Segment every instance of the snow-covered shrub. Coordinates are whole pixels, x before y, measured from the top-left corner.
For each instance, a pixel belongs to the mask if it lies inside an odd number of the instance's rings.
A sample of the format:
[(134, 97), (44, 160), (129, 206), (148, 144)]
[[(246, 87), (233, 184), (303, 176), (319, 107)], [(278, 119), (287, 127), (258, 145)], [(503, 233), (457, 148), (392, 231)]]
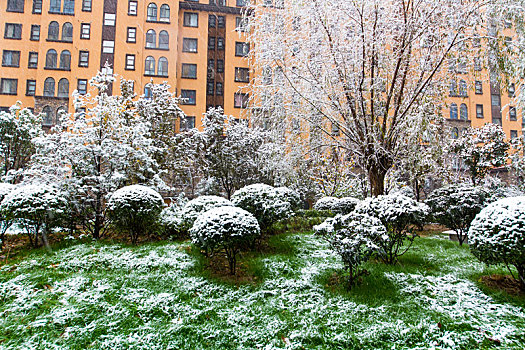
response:
[(277, 191), (277, 196), (282, 200), (290, 203), (291, 207), (294, 212), (299, 210), (303, 207), (303, 203), (301, 199), (300, 194), (296, 191), (284, 186), (283, 187), (279, 187), (275, 188), (276, 193)]
[(332, 211), (335, 207), (339, 200), (338, 198), (334, 197), (322, 197), (315, 203), (313, 207), (315, 210), (322, 211)]
[(18, 187), (5, 196), (0, 206), (1, 215), (8, 220), (17, 220), (26, 232), (32, 245), (37, 247), (39, 237), (45, 246), (48, 246), (47, 234), (62, 220), (67, 212), (68, 206), (68, 202), (66, 196), (54, 187), (47, 185), (40, 184), (38, 185), (29, 185)]
[(222, 197), (216, 196), (201, 196), (192, 200), (185, 204), (181, 211), (183, 222), (181, 229), (183, 231), (188, 231), (193, 225), (198, 216), (202, 213), (214, 208), (225, 206), (233, 206), (232, 202)]
[(129, 234), (133, 243), (136, 243), (139, 236), (142, 236), (156, 228), (159, 221), (160, 214), (164, 206), (164, 202), (160, 194), (151, 188), (141, 185), (130, 185), (122, 188), (114, 192), (109, 198), (107, 209), (110, 220), (116, 228)]
[[(3, 216), (1, 212), (0, 214), (0, 250), (1, 252), (5, 239), (5, 234), (6, 232), (12, 224), (12, 221)], [(15, 187), (14, 185), (7, 183), (0, 183), (0, 203), (2, 202), (6, 195), (8, 195)]]
[(332, 212), (345, 215), (351, 213), (355, 208), (360, 201), (358, 199), (350, 197), (339, 198), (334, 204), (331, 210)]
[(231, 274), (235, 274), (237, 254), (243, 246), (249, 246), (260, 234), (260, 228), (256, 218), (251, 214), (243, 209), (231, 206), (220, 206), (222, 207), (214, 208), (199, 215), (189, 232), (193, 243), (200, 248), (205, 250), (209, 253), (213, 253), (217, 251), (221, 250), (225, 253), (228, 260)]
[(235, 192), (231, 199), (235, 205), (251, 213), (256, 217), (262, 231), (265, 232), (276, 222), (289, 218), (292, 214), (292, 207), (291, 203), (281, 197), (274, 187), (263, 184), (254, 184), (242, 188)]
[(470, 225), (475, 216), (492, 200), (492, 196), (488, 190), (482, 187), (465, 184), (457, 184), (444, 187), (434, 190), (429, 196), (425, 202), (430, 207), (433, 220), (455, 231), (460, 245), (464, 243), (467, 238)]
[(509, 265), (514, 265), (518, 273), (518, 280), (523, 290), (525, 290), (525, 196), (502, 199), (490, 204), (486, 207), (475, 217), (470, 226), (469, 233), (469, 238), (470, 248), (472, 252), (479, 260), (488, 264), (505, 264), (511, 273)]
[[(429, 212), (428, 206), (405, 196), (399, 195), (381, 195), (376, 197), (366, 199), (360, 202), (356, 207), (355, 212), (373, 216), (379, 219), (385, 227), (388, 235), (388, 239), (380, 242), (380, 258), (386, 263), (392, 264), (397, 261), (397, 258), (405, 253), (410, 247), (416, 235), (412, 226), (419, 226), (424, 223)], [(408, 244), (404, 247), (406, 241)]]
[(321, 224), (314, 227), (314, 231), (326, 239), (329, 243), (333, 251), (340, 256), (349, 275), (349, 285), (352, 286), (356, 280), (364, 271), (360, 270), (360, 265), (367, 261), (373, 254), (380, 251), (380, 247), (388, 242), (389, 238), (385, 227), (380, 220), (374, 217), (364, 214), (353, 212), (347, 215), (338, 215), (334, 218), (330, 218)]

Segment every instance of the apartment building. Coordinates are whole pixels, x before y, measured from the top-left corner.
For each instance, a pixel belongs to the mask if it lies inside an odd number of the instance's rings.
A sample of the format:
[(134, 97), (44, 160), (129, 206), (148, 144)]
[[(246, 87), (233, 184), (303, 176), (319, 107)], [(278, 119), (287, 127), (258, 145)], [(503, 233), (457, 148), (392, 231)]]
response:
[(249, 98), (248, 87), (250, 72), (248, 61), (249, 45), (246, 41), (242, 14), (245, 0), (202, 0), (198, 1), (160, 0), (7, 0), (0, 5), (0, 29), (5, 32), (0, 36), (2, 63), (0, 69), (0, 109), (5, 110), (18, 101), (37, 112), (45, 113), (44, 126), (53, 126), (60, 111), (74, 112), (71, 94), (74, 90), (87, 94), (89, 79), (108, 64), (112, 72), (134, 82), (134, 93), (149, 95), (148, 84), (167, 82), (178, 95), (186, 99), (183, 109), (190, 118), (183, 127), (199, 127), (202, 114), (211, 106), (222, 106), (227, 114), (240, 118)]

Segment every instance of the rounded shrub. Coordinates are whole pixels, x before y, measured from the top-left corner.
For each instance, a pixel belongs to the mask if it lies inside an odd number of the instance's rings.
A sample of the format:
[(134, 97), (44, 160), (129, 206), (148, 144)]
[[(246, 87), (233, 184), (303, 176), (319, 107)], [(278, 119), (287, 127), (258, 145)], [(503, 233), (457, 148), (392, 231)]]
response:
[(314, 227), (315, 233), (321, 236), (328, 241), (332, 250), (341, 258), (344, 266), (349, 276), (349, 286), (351, 287), (360, 275), (366, 271), (360, 270), (360, 266), (365, 262), (369, 260), (372, 255), (380, 252), (382, 244), (386, 243), (389, 238), (385, 227), (380, 220), (366, 214), (353, 212), (344, 216), (340, 215), (326, 220), (321, 224)]
[(182, 207), (181, 212), (182, 220), (183, 220), (181, 228), (182, 231), (188, 231), (193, 225), (198, 216), (203, 213), (211, 209), (224, 206), (233, 206), (232, 202), (222, 197), (216, 196), (200, 196), (188, 202)]
[(345, 197), (338, 199), (333, 205), (331, 211), (335, 213), (344, 215), (352, 212), (360, 202), (361, 201), (357, 199), (352, 197)]
[(298, 192), (287, 187), (281, 186), (283, 187), (279, 187), (275, 188), (278, 197), (282, 200), (287, 202), (291, 204), (291, 209), (295, 212), (301, 210), (303, 207), (303, 203), (300, 196)]
[(122, 188), (114, 192), (109, 198), (107, 207), (108, 215), (113, 225), (119, 230), (128, 233), (130, 236), (132, 243), (136, 243), (139, 236), (143, 236), (149, 232), (154, 231), (157, 227), (161, 212), (164, 206), (164, 202), (160, 194), (151, 188), (141, 185), (130, 185)]
[(322, 197), (314, 204), (313, 209), (314, 209), (318, 211), (332, 211), (332, 213), (336, 205), (339, 201), (339, 199), (335, 197)]
[(211, 254), (218, 251), (223, 251), (228, 259), (231, 274), (235, 274), (236, 268), (236, 258), (238, 253), (242, 247), (251, 245), (260, 234), (260, 228), (256, 218), (248, 212), (240, 208), (229, 206), (222, 206), (207, 211), (198, 216), (189, 232), (193, 244)]
[[(426, 220), (429, 210), (428, 206), (402, 195), (391, 194), (393, 195), (381, 195), (376, 197), (368, 198), (362, 201), (356, 206), (355, 212), (365, 214), (378, 218), (385, 227), (387, 231), (388, 239), (380, 242), (380, 256), (383, 262), (391, 264), (395, 263), (399, 256), (403, 255), (410, 247), (416, 235), (413, 229), (414, 226), (421, 226)], [(404, 242), (409, 242), (406, 246)]]
[(434, 190), (429, 196), (425, 202), (430, 208), (432, 219), (438, 223), (443, 225), (455, 231), (457, 235), (460, 246), (467, 240), (469, 228), (476, 215), (490, 202), (493, 201), (493, 196), (490, 191), (482, 187), (465, 184), (457, 184), (444, 187)]
[(470, 247), (471, 251), (479, 260), (488, 264), (505, 264), (511, 273), (509, 265), (515, 267), (517, 271), (517, 278), (522, 289), (525, 290), (525, 196), (516, 197), (501, 199), (489, 205), (485, 208), (475, 217), (470, 226), (469, 233)]
[(0, 211), (6, 220), (16, 221), (20, 222), (25, 229), (31, 244), (35, 247), (39, 245), (39, 239), (48, 248), (48, 233), (61, 222), (67, 212), (68, 206), (68, 201), (65, 195), (56, 188), (52, 186), (40, 184), (38, 185), (27, 185), (15, 188), (6, 195), (0, 206)]
[(277, 192), (275, 188), (271, 186), (263, 184), (256, 184), (252, 185), (246, 186), (235, 192), (232, 197), (233, 204), (251, 213), (256, 217), (262, 231), (267, 232), (273, 224), (279, 221), (287, 219), (292, 215), (292, 205)]
[[(5, 241), (5, 235), (7, 231), (11, 226), (12, 224), (12, 220), (7, 219), (0, 211), (0, 252), (2, 249), (3, 245)], [(15, 189), (15, 186), (11, 184), (7, 183), (0, 183), (0, 203), (2, 202), (6, 195), (8, 195), (11, 191)]]

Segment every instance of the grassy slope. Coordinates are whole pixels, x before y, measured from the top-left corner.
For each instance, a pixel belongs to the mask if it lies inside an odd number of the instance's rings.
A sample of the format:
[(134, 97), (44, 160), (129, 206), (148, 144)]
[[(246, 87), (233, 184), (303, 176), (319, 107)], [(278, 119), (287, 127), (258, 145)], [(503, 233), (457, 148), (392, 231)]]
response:
[(186, 243), (149, 244), (138, 247), (99, 243), (85, 243), (58, 250), (52, 256), (36, 251), (18, 262), (0, 268), (0, 348), (70, 348), (205, 349), (262, 349), (285, 348), (297, 349), (392, 348), (490, 348), (497, 347), (523, 349), (525, 345), (525, 300), (477, 287), (476, 282), (482, 274), (505, 273), (499, 268), (487, 268), (474, 260), (467, 249), (448, 241), (432, 238), (420, 238), (396, 267), (370, 262), (366, 267), (371, 273), (363, 278), (361, 285), (348, 292), (334, 281), (340, 273), (340, 265), (324, 244), (310, 234), (291, 234), (272, 237), (266, 253), (244, 255), (241, 264), (251, 277), (248, 284), (236, 284), (212, 276), (203, 259), (190, 252)]

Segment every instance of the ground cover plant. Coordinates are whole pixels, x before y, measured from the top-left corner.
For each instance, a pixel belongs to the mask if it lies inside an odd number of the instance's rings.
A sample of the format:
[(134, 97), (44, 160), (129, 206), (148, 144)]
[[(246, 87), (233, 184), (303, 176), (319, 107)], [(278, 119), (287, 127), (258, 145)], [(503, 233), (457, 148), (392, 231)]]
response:
[(258, 266), (253, 283), (241, 284), (210, 277), (190, 250), (189, 242), (171, 243), (151, 243), (137, 246), (92, 242), (74, 244), (50, 254), (35, 250), (24, 258), (0, 267), (0, 348), (48, 349), (52, 348), (211, 349), (376, 349), (386, 348), (421, 349), (489, 349), (493, 348), (522, 349), (525, 342), (525, 299), (483, 287), (478, 281), (481, 276), (505, 273), (505, 268), (489, 267), (477, 261), (466, 248), (436, 237), (418, 239), (397, 265), (387, 265), (369, 261), (363, 265), (370, 273), (349, 292), (334, 276), (340, 276), (343, 265), (326, 243), (309, 233), (270, 235), (269, 248), (265, 252), (242, 255), (238, 263), (241, 270), (248, 266)]

